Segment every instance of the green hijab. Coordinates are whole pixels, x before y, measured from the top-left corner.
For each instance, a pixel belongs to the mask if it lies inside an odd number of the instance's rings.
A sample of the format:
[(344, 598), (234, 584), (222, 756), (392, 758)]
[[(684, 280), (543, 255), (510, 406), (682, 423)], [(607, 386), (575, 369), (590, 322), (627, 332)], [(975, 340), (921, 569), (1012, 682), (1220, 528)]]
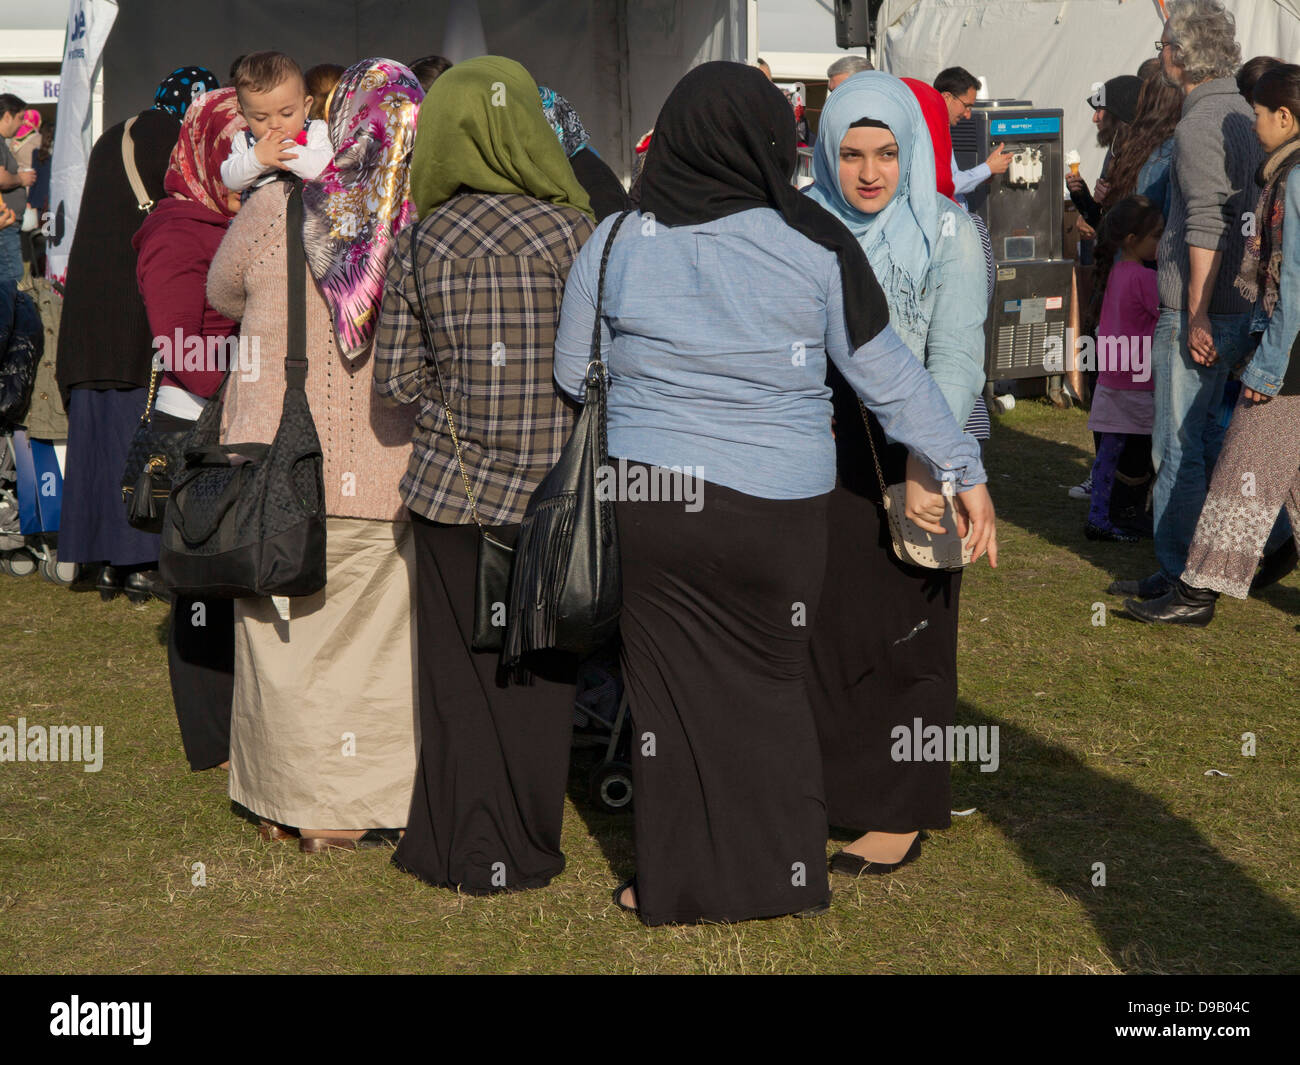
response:
[(453, 65), (433, 83), (420, 109), (411, 168), (411, 196), (421, 220), (464, 188), (486, 193), (519, 194), (581, 211), (594, 219), (592, 207), (542, 109), (536, 84), (523, 65), (505, 57), (483, 56)]

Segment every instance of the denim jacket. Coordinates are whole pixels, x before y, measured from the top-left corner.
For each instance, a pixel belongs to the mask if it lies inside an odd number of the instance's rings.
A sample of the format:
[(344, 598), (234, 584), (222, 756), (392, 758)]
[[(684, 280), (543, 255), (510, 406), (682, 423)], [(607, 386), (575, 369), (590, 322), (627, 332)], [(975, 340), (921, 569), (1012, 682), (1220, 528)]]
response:
[(1250, 328), (1252, 334), (1262, 333), (1258, 347), (1240, 375), (1242, 385), (1269, 396), (1279, 394), (1286, 375), (1292, 346), (1300, 330), (1300, 171), (1293, 169), (1286, 183), (1286, 197), (1283, 230), (1283, 249), (1278, 299), (1271, 316), (1265, 314), (1260, 301), (1256, 302)]
[(985, 344), (984, 325), (989, 303), (986, 259), (977, 229), (964, 210), (941, 197), (939, 234), (914, 320), (906, 322), (898, 312), (896, 298), (885, 278), (880, 277), (891, 311), (891, 326), (911, 351), (927, 368), (946, 400), (958, 426), (965, 426), (985, 383)]
[(1136, 183), (1136, 192), (1147, 197), (1155, 204), (1159, 206), (1166, 219), (1169, 217), (1171, 192), (1170, 181), (1175, 144), (1175, 138), (1171, 136), (1155, 149), (1151, 153), (1139, 172)]

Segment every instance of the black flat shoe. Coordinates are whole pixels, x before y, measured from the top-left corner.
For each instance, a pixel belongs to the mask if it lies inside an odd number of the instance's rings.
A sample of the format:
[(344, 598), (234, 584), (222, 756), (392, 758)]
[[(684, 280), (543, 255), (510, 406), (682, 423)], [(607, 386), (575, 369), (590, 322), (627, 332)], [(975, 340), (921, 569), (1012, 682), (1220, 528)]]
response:
[(1281, 547), (1263, 558), (1249, 590), (1256, 592), (1265, 589), (1283, 578), (1295, 569), (1300, 558), (1294, 538), (1287, 540)]
[(1135, 596), (1140, 599), (1149, 599), (1158, 598), (1168, 593), (1172, 587), (1172, 583), (1161, 571), (1139, 580), (1116, 580), (1107, 589), (1107, 593), (1112, 595)]
[(109, 602), (122, 592), (124, 580), (120, 570), (110, 565), (104, 565), (95, 581), (95, 586), (99, 593), (102, 601)]
[(622, 902), (622, 894), (626, 889), (631, 888), (636, 892), (636, 879), (634, 875), (620, 884), (613, 891), (613, 901), (619, 908), (627, 912), (636, 914), (640, 911), (635, 907), (629, 906)]
[(795, 912), (792, 916), (799, 919), (808, 919), (821, 916), (830, 911), (830, 901), (825, 902), (801, 911)]
[(903, 857), (896, 863), (874, 862), (844, 850), (837, 851), (830, 859), (829, 867), (831, 872), (854, 877), (865, 875), (884, 875), (892, 873), (915, 860), (920, 854), (922, 841), (928, 839), (928, 834), (922, 830), (916, 836)]
[(171, 597), (167, 588), (161, 580), (157, 569), (138, 570), (126, 577), (123, 586), (127, 599), (134, 604), (142, 604), (153, 598), (169, 603)]
[(1117, 529), (1105, 529), (1091, 523), (1086, 523), (1084, 529), (1086, 538), (1095, 541), (1105, 541), (1121, 543), (1136, 543), (1140, 539), (1136, 535)]
[(1144, 602), (1126, 600), (1124, 606), (1130, 615), (1145, 623), (1163, 623), (1202, 627), (1208, 626), (1214, 615), (1217, 592), (1192, 587), (1179, 580), (1167, 594), (1156, 599)]

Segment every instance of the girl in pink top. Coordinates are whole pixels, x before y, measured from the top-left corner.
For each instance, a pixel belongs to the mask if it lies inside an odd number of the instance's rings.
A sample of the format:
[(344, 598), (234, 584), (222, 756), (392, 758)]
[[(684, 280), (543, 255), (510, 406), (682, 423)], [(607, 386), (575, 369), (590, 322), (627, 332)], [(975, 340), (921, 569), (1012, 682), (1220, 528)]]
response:
[(1134, 479), (1120, 469), (1125, 452), (1140, 459), (1144, 471), (1149, 460), (1153, 414), (1153, 394), (1151, 344), (1159, 310), (1156, 272), (1143, 264), (1154, 259), (1165, 221), (1159, 208), (1146, 197), (1135, 194), (1119, 202), (1105, 215), (1095, 256), (1097, 275), (1095, 284), (1105, 287), (1096, 340), (1097, 379), (1088, 426), (1101, 436), (1092, 475), (1091, 505), (1084, 531), (1089, 539), (1135, 543), (1139, 536), (1114, 524), (1110, 516), (1112, 490), (1118, 475)]

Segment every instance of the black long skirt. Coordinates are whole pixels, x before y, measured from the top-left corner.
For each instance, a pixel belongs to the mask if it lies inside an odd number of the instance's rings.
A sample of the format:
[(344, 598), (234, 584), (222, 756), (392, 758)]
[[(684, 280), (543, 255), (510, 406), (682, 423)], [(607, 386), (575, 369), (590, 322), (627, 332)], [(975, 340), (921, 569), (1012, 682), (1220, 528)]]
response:
[(184, 750), (192, 770), (199, 771), (213, 768), (228, 760), (234, 684), (234, 602), (230, 600), (175, 597), (168, 635), (168, 662), (170, 683)]
[(903, 833), (924, 828), (940, 829), (950, 826), (950, 767), (946, 761), (895, 761), (893, 730), (900, 725), (915, 733), (917, 721), (945, 729), (955, 723), (957, 688), (956, 657), (960, 572), (935, 571), (904, 564), (893, 554), (886, 517), (874, 500), (837, 484), (829, 503), (830, 528), (826, 588), (811, 639), (809, 690), (821, 746), (829, 823), (858, 831)]
[(641, 918), (647, 924), (735, 921), (793, 913), (829, 902), (825, 811), (817, 737), (807, 697), (805, 673), (809, 631), (817, 612), (825, 569), (826, 497), (787, 501), (765, 500), (707, 483), (701, 509), (689, 513), (680, 502), (618, 502), (617, 511), (623, 571), (622, 659), (633, 723), (637, 895)]
[[(474, 592), (479, 531), (475, 525), (438, 525), (412, 513), (416, 560), (420, 753), (407, 829), (393, 857), (394, 864), (428, 883), (475, 894), (543, 887), (564, 868), (561, 831), (575, 699), (576, 663), (566, 655), (540, 655), (526, 660), (533, 675), (530, 684), (510, 683), (498, 668), (499, 654), (472, 651)], [(518, 525), (493, 527), (493, 535), (513, 544)]]

